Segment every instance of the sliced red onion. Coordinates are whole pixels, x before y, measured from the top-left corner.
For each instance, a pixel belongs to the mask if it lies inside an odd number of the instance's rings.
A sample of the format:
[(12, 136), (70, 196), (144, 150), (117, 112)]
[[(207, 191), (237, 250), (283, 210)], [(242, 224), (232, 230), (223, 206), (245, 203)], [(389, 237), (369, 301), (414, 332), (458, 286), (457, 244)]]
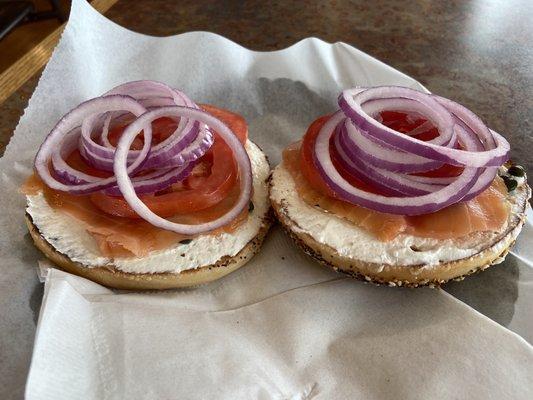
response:
[[(85, 161), (94, 168), (109, 172), (113, 171), (113, 157), (115, 150), (108, 138), (110, 124), (124, 123), (133, 118), (127, 114), (137, 116), (148, 110), (140, 102), (147, 103), (155, 107), (159, 104), (173, 104), (177, 102), (198, 107), (182, 93), (167, 86), (156, 82), (143, 81), (126, 84), (112, 90), (110, 95), (101, 97), (111, 99), (124, 98), (136, 101), (124, 93), (131, 93), (141, 98), (133, 109), (129, 103), (98, 100), (89, 104), (99, 103), (82, 116), (80, 121), (72, 123), (74, 127), (70, 132), (62, 133), (64, 139), (58, 140), (59, 145), (52, 149), (50, 177), (56, 180), (55, 186), (64, 185), (59, 189), (78, 194), (90, 193), (106, 189), (108, 193), (119, 194), (114, 179), (105, 179), (84, 173), (73, 168), (66, 163), (66, 158), (77, 148)], [(192, 126), (191, 131), (174, 133), (174, 137), (150, 148), (151, 143), (145, 142), (141, 151), (128, 152), (128, 171), (130, 176), (149, 169), (156, 171), (133, 178), (140, 194), (151, 190), (155, 191), (163, 189), (185, 177), (190, 171), (194, 162), (204, 155), (214, 141), (213, 133), (202, 123), (202, 129), (197, 128), (201, 125), (196, 121), (185, 118), (176, 118), (184, 126)], [(96, 143), (83, 127), (92, 125), (102, 130), (101, 140), (103, 145)], [(162, 150), (154, 155), (150, 152), (154, 148)], [(190, 133), (195, 133), (191, 141)], [(151, 134), (151, 125), (147, 127)], [(161, 146), (166, 143), (167, 149)], [(83, 105), (82, 109), (90, 109)], [(191, 168), (186, 167), (191, 163)]]
[[(105, 95), (120, 94), (132, 96), (147, 108), (171, 105), (185, 106), (197, 108), (197, 106), (181, 92), (162, 83), (153, 81), (135, 81), (121, 85), (109, 91)], [(174, 133), (162, 142), (152, 147), (151, 152), (143, 167), (145, 169), (149, 169), (176, 155), (196, 139), (199, 129), (203, 130), (208, 129), (204, 126), (200, 127), (193, 120), (181, 119)], [(108, 126), (104, 123), (101, 136), (102, 144), (97, 143), (92, 136), (93, 131), (101, 117), (97, 115), (85, 120), (82, 126), (82, 136), (83, 144), (86, 150), (85, 154), (90, 154), (102, 159), (109, 159), (108, 163), (99, 159), (98, 163), (103, 169), (111, 170), (115, 150), (107, 138)], [(131, 162), (137, 155), (137, 151), (131, 149), (127, 157)]]
[[(144, 163), (139, 171), (143, 171), (151, 169), (161, 169), (176, 168), (195, 161), (202, 157), (210, 148), (214, 142), (214, 136), (211, 129), (207, 128), (200, 131), (195, 140), (189, 144), (184, 148), (176, 147), (172, 153), (162, 153), (156, 158), (150, 158)], [(86, 162), (93, 167), (106, 171), (112, 172), (114, 163), (112, 159), (103, 158), (87, 150), (81, 145), (80, 153)], [(128, 165), (131, 164), (129, 156), (128, 158)], [(129, 152), (128, 156), (132, 154)]]
[(373, 171), (369, 171), (365, 165), (362, 164), (358, 158), (351, 159), (346, 153), (344, 149), (344, 145), (340, 143), (341, 139), (341, 136), (338, 132), (334, 134), (334, 143), (335, 147), (334, 151), (339, 162), (347, 172), (367, 183), (370, 184), (379, 189), (385, 194), (391, 196), (405, 195), (405, 193), (392, 187), (381, 181), (385, 180), (383, 177), (375, 183), (373, 177), (378, 175)]
[[(444, 126), (450, 126), (454, 124), (451, 118), (443, 118), (442, 112), (446, 111), (440, 104), (436, 104), (438, 108), (434, 108), (436, 102), (431, 102), (427, 104), (407, 98), (383, 98), (367, 101), (361, 107), (367, 115), (376, 115), (383, 111), (390, 110), (405, 112), (413, 112), (420, 113), (442, 133), (435, 138), (424, 143), (432, 143), (436, 145), (443, 146), (447, 145), (452, 139), (454, 135), (453, 129), (440, 129)], [(413, 137), (413, 134), (408, 135)]]
[[(179, 126), (171, 136), (163, 142), (153, 147), (147, 163), (152, 165), (158, 162), (158, 157), (167, 157), (168, 152), (171, 156), (177, 153), (192, 142), (198, 134), (198, 125), (194, 121), (190, 121), (182, 130)], [(84, 120), (81, 131), (83, 144), (86, 150), (91, 153), (102, 158), (113, 159), (115, 150), (113, 147), (108, 147), (98, 144), (91, 135), (96, 124), (98, 115)], [(127, 156), (131, 160), (136, 158), (139, 152), (135, 150), (131, 150)], [(106, 137), (108, 132), (104, 132)], [(163, 146), (166, 142), (167, 146)]]
[[(84, 146), (82, 140), (80, 140), (78, 148), (81, 156), (87, 164), (94, 168), (99, 169), (104, 171), (113, 172), (113, 162), (107, 158), (101, 156), (93, 153)], [(128, 162), (128, 165), (131, 165), (131, 162)]]
[[(157, 170), (152, 173), (136, 177), (132, 179), (134, 189), (137, 195), (156, 192), (165, 188), (188, 177), (194, 167), (195, 163), (191, 161), (191, 163), (183, 165), (179, 167), (166, 169), (167, 170)], [(122, 193), (117, 185), (104, 190), (104, 193), (114, 196), (122, 196)]]
[[(85, 181), (80, 172), (73, 169), (64, 163), (65, 170), (54, 170), (55, 174), (66, 175), (70, 174), (81, 177), (79, 182), (86, 182), (73, 185), (62, 183), (51, 174), (49, 163), (55, 150), (60, 149), (66, 136), (79, 126), (85, 119), (97, 114), (101, 114), (113, 110), (125, 110), (137, 116), (142, 114), (147, 110), (134, 99), (128, 96), (120, 95), (111, 95), (92, 99), (82, 103), (62, 117), (46, 138), (40, 147), (34, 163), (36, 171), (45, 184), (50, 188), (75, 194), (86, 194), (113, 186), (116, 181), (115, 177), (103, 178), (90, 182)], [(144, 162), (150, 150), (152, 130), (150, 125), (143, 126), (144, 138), (144, 146), (132, 164), (127, 168), (126, 173), (131, 173)]]
[(172, 98), (174, 103), (195, 108), (198, 108), (194, 102), (187, 97), (184, 93), (161, 82), (150, 80), (140, 80), (138, 81), (131, 81), (117, 86), (106, 93), (105, 95), (110, 94), (124, 94), (133, 97), (142, 103), (145, 101), (150, 101), (157, 98)]
[(385, 142), (377, 139), (371, 140), (359, 128), (349, 121), (342, 133), (345, 139), (349, 144), (345, 149), (349, 154), (350, 158), (357, 157), (377, 167), (391, 171), (410, 173), (424, 172), (436, 169), (442, 166), (442, 162), (432, 160), (412, 154), (396, 150), (386, 146)]
[[(441, 105), (442, 101), (437, 101), (431, 96), (408, 88), (390, 87), (377, 87), (355, 93), (351, 90), (345, 90), (339, 98), (339, 105), (346, 115), (363, 131), (375, 138), (406, 152), (433, 160), (461, 166), (479, 167), (498, 166), (507, 161), (510, 148), (508, 142), (498, 134), (492, 134), (496, 147), (492, 149), (476, 152), (444, 147), (417, 139), (403, 134), (385, 126), (369, 116), (363, 109), (363, 105), (370, 100), (399, 97), (414, 100), (438, 111), (439, 119), (433, 122), (441, 134), (445, 133), (446, 137), (456, 124), (450, 122), (453, 118), (449, 111)], [(463, 109), (451, 111), (467, 124), (478, 136), (483, 143), (483, 137), (488, 140), (486, 127), (468, 115), (462, 113)]]
[[(430, 95), (440, 103), (457, 119), (462, 122), (462, 126), (466, 125), (471, 132), (475, 133), (477, 137), (483, 146), (488, 149), (492, 149), (496, 148), (498, 144), (496, 138), (495, 132), (491, 131), (482, 121), (479, 117), (465, 107), (451, 100), (435, 95)], [(503, 161), (504, 163), (507, 159)]]
[[(193, 235), (213, 230), (228, 224), (242, 212), (248, 204), (252, 188), (251, 164), (245, 149), (236, 136), (224, 123), (205, 111), (192, 108), (172, 106), (155, 109), (146, 113), (135, 121), (125, 130), (118, 143), (115, 155), (115, 166), (114, 170), (118, 186), (125, 199), (132, 209), (143, 219), (155, 226), (182, 234)], [(210, 222), (193, 225), (175, 223), (160, 217), (149, 209), (139, 198), (135, 191), (134, 185), (127, 171), (127, 156), (131, 145), (141, 127), (161, 117), (176, 117), (192, 119), (205, 124), (215, 130), (231, 149), (239, 168), (239, 179), (241, 190), (238, 199), (231, 209), (224, 215)]]
[(69, 166), (65, 160), (78, 146), (80, 135), (79, 129), (75, 129), (65, 136), (62, 144), (53, 150), (51, 158), (54, 177), (61, 183), (72, 185), (76, 185), (93, 182), (98, 182), (101, 178), (80, 172)]
[(498, 167), (486, 167), (488, 168), (481, 169), (481, 173), (475, 184), (469, 191), (460, 201), (467, 201), (472, 199), (487, 189), (492, 183), (497, 175)]
[[(35, 161), (35, 169), (45, 184), (51, 188), (75, 194), (86, 194), (99, 191), (112, 196), (123, 196), (126, 201), (139, 216), (156, 226), (184, 234), (191, 235), (207, 232), (230, 223), (248, 204), (252, 188), (251, 164), (244, 147), (234, 133), (217, 118), (202, 110), (182, 93), (161, 83), (149, 81), (140, 81), (121, 85), (101, 97), (84, 102), (64, 116), (49, 134), (39, 149)], [(209, 127), (213, 128), (232, 150), (239, 169), (239, 180), (241, 191), (237, 200), (229, 212), (213, 221), (196, 225), (184, 225), (165, 220), (150, 211), (139, 198), (141, 194), (158, 192), (188, 177), (199, 159), (204, 155), (214, 142), (214, 133)], [(152, 146), (152, 124), (155, 119), (166, 117), (176, 120), (178, 126), (174, 133), (162, 142)], [(87, 163), (101, 171), (113, 171), (115, 176), (102, 178), (76, 170), (68, 164), (67, 160), (76, 149)], [(109, 141), (110, 128), (127, 124), (116, 148)], [(141, 131), (144, 141), (142, 150), (130, 150), (132, 143)]]
[(112, 119), (116, 120), (117, 116), (115, 116), (111, 113), (108, 113), (108, 114), (105, 118), (102, 128), (102, 133), (100, 137), (102, 142), (105, 147), (112, 147), (112, 145), (110, 142), (108, 137), (110, 126)]
[[(153, 146), (149, 155), (143, 164), (139, 171), (182, 166), (203, 156), (213, 143), (213, 135), (205, 125), (185, 118), (180, 118), (175, 132), (162, 142)], [(115, 149), (111, 144), (108, 137), (110, 122), (124, 119), (125, 114), (117, 112), (94, 116), (85, 120), (82, 126), (82, 147), (80, 153), (90, 165), (105, 171), (113, 171), (113, 160)], [(171, 105), (177, 105), (198, 108), (185, 94), (162, 83), (153, 81), (136, 81), (121, 85), (111, 90), (106, 94), (120, 94), (129, 95), (133, 97), (146, 108), (151, 109)], [(138, 151), (130, 150), (128, 154), (128, 166), (137, 157)], [(95, 129), (101, 129), (100, 144), (93, 138), (92, 134)]]
[[(342, 135), (338, 131), (334, 136), (335, 147), (341, 161), (346, 169), (351, 173), (362, 178), (363, 180), (387, 193), (403, 196), (416, 196), (430, 193), (442, 188), (442, 185), (438, 185), (426, 183), (410, 179), (410, 175), (404, 174), (399, 174), (375, 167), (366, 163), (357, 157), (349, 157), (345, 150), (349, 146)], [(350, 121), (344, 121), (344, 123), (350, 123)]]
[[(334, 141), (336, 149), (341, 161), (347, 170), (359, 176), (368, 183), (373, 185), (389, 194), (391, 193), (402, 196), (416, 196), (431, 193), (441, 189), (446, 185), (450, 184), (457, 178), (440, 178), (422, 177), (389, 171), (375, 167), (364, 162), (359, 158), (355, 157), (351, 158), (347, 155), (346, 149), (350, 146), (345, 140), (341, 129), (334, 134)], [(493, 181), (495, 174), (492, 167), (489, 172), (484, 171), (476, 183), (464, 197), (463, 201), (473, 198), (487, 187)], [(479, 144), (468, 132), (459, 126), (457, 130), (464, 147), (467, 150), (476, 149)], [(352, 123), (348, 120), (344, 120), (344, 125)]]
[[(502, 136), (488, 129), (478, 117), (466, 108), (450, 100), (400, 87), (379, 87), (375, 88), (358, 88), (344, 91), (339, 98), (340, 111), (336, 112), (321, 129), (317, 137), (314, 151), (315, 163), (325, 182), (345, 201), (382, 212), (407, 215), (416, 215), (434, 212), (457, 202), (472, 199), (487, 188), (493, 181), (497, 172), (497, 167), (508, 159), (509, 145)], [(379, 114), (384, 111), (398, 111), (426, 119), (425, 123), (406, 134), (398, 132), (382, 124), (383, 120)], [(331, 159), (331, 148), (345, 170), (376, 187), (392, 198), (369, 193), (351, 185), (336, 170)], [(456, 177), (438, 177), (416, 176), (411, 173), (429, 171), (440, 167), (445, 163), (462, 166), (462, 173)], [(424, 141), (412, 137), (434, 127), (438, 129), (439, 135), (432, 140)]]
[(343, 121), (345, 117), (343, 113), (337, 112), (322, 127), (316, 139), (314, 156), (317, 167), (323, 179), (334, 191), (346, 201), (382, 212), (406, 215), (416, 215), (434, 212), (461, 200), (474, 185), (481, 173), (479, 168), (465, 167), (460, 175), (450, 184), (437, 191), (424, 195), (412, 197), (387, 197), (370, 193), (353, 186), (342, 177), (335, 168), (332, 162), (330, 152), (330, 144), (331, 138), (335, 131), (335, 127)]
[[(145, 80), (134, 81), (123, 84), (116, 87), (106, 94), (124, 94), (132, 96), (140, 102), (147, 109), (156, 107), (171, 106), (171, 105), (200, 108), (182, 92), (163, 83), (155, 81)], [(164, 141), (154, 146), (151, 152), (156, 153), (162, 149), (166, 148), (172, 144), (175, 139), (172, 134)], [(187, 131), (193, 128), (191, 123), (195, 122), (185, 119), (180, 119), (178, 127), (175, 131)], [(199, 129), (207, 128), (204, 126)]]
[(408, 176), (410, 180), (417, 182), (429, 184), (434, 185), (447, 185), (453, 182), (456, 178), (457, 177), (431, 177), (425, 176), (411, 175), (409, 174)]
[[(350, 121), (350, 125), (345, 129), (345, 140), (350, 142), (351, 153), (356, 154), (367, 162), (379, 168), (382, 168), (394, 172), (411, 173), (425, 172), (437, 169), (445, 164), (438, 161), (432, 160), (413, 154), (398, 150), (382, 141), (373, 137), (366, 132), (361, 130)], [(446, 146), (449, 147), (456, 147), (458, 142), (457, 137), (456, 128), (453, 133), (451, 140)]]
[[(207, 152), (214, 142), (214, 137), (212, 132), (206, 127), (196, 134), (196, 138), (190, 143), (188, 137), (183, 140), (177, 141), (172, 145), (172, 151), (161, 151), (158, 153), (151, 153), (138, 171), (142, 171), (152, 169), (175, 167), (181, 166), (192, 161), (196, 160), (201, 157)], [(112, 172), (114, 163), (112, 158), (103, 157), (94, 153), (86, 147), (82, 145), (80, 148), (80, 152), (86, 162), (93, 167), (106, 171)], [(128, 154), (128, 165), (131, 165), (132, 156), (138, 153), (130, 151)]]
[(213, 144), (214, 142), (214, 136), (210, 129), (206, 128), (200, 132), (195, 140), (175, 156), (171, 157), (162, 157), (159, 159), (157, 164), (153, 164), (154, 167), (161, 168), (177, 167), (197, 160), (202, 157)]

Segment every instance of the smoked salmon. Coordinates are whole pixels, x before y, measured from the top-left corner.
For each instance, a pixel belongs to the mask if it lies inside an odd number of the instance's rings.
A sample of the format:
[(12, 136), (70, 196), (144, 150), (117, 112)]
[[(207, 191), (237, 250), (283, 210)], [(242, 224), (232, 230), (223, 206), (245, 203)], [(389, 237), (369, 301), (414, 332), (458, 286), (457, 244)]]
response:
[[(119, 217), (110, 215), (97, 208), (88, 195), (74, 195), (50, 189), (34, 174), (26, 182), (21, 189), (22, 193), (29, 195), (34, 195), (42, 192), (51, 207), (67, 214), (85, 226), (86, 230), (94, 237), (103, 255), (110, 257), (142, 257), (153, 251), (167, 248), (189, 238), (189, 237), (156, 227), (143, 220)], [(226, 213), (238, 196), (238, 186), (235, 186), (231, 193), (215, 206), (188, 214), (176, 215), (168, 219), (179, 223), (194, 224), (210, 221), (217, 218)], [(219, 232), (232, 232), (246, 220), (248, 211), (244, 210), (231, 224), (210, 233), (215, 234)]]

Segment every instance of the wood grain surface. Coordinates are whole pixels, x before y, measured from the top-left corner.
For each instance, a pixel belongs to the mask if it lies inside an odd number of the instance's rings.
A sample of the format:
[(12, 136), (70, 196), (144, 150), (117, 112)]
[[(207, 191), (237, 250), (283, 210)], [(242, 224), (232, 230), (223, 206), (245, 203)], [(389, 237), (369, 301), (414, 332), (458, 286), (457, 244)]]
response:
[[(2, 103), (43, 67), (46, 64), (59, 40), (65, 24), (63, 24), (49, 35), (30, 51), (23, 56), (9, 68), (0, 75), (0, 104)], [(104, 14), (109, 8), (115, 4), (118, 0), (95, 0), (91, 3), (95, 9)]]

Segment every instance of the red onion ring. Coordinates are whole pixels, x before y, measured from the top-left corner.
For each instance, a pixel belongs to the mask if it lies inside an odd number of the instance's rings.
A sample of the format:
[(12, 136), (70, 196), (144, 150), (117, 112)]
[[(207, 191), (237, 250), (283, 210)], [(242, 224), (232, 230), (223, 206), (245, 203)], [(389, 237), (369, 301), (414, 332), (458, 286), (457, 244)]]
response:
[[(455, 102), (438, 96), (418, 92), (411, 89), (398, 87), (379, 87), (375, 88), (358, 88), (345, 90), (339, 98), (340, 109), (324, 125), (317, 136), (314, 151), (315, 164), (324, 180), (343, 200), (382, 212), (409, 215), (424, 214), (437, 211), (449, 205), (474, 198), (491, 184), (497, 174), (497, 167), (508, 159), (509, 145), (502, 136), (487, 128), (474, 113)], [(414, 113), (425, 119), (438, 129), (439, 136), (427, 142), (411, 137), (422, 130), (406, 134), (395, 131), (381, 123), (380, 112), (388, 110)], [(331, 159), (330, 148), (334, 151), (338, 160), (348, 172), (373, 185), (392, 197), (388, 197), (372, 194), (354, 187), (337, 172)], [(439, 168), (444, 162), (465, 167), (458, 177), (440, 178), (409, 175), (415, 172), (423, 172)], [(455, 148), (458, 143), (462, 149)]]
[[(178, 102), (198, 107), (182, 93), (161, 83), (148, 81), (129, 82), (108, 92), (113, 94), (105, 95), (97, 101), (90, 101), (88, 105), (81, 105), (66, 116), (72, 129), (68, 132), (62, 130), (60, 139), (54, 131), (45, 141), (45, 147), (57, 139), (58, 145), (50, 146), (52, 172), (47, 174), (43, 167), (38, 168), (38, 172), (50, 187), (76, 194), (85, 194), (103, 190), (109, 194), (120, 195), (114, 178), (104, 179), (84, 173), (73, 168), (66, 162), (66, 158), (78, 147), (81, 156), (89, 165), (100, 170), (112, 172), (115, 149), (110, 143), (107, 136), (111, 123), (123, 122), (128, 115), (139, 116), (148, 110), (141, 102), (156, 108), (156, 104), (174, 104)], [(166, 140), (154, 146), (145, 141), (142, 151), (129, 151), (128, 156), (128, 172), (130, 176), (149, 170), (155, 170), (138, 178), (134, 176), (135, 186), (139, 193), (161, 190), (186, 177), (194, 164), (210, 148), (214, 141), (214, 135), (210, 129), (197, 121), (180, 117), (178, 125), (187, 129), (192, 126), (192, 130), (185, 132), (177, 130)], [(101, 138), (103, 145), (96, 143), (88, 133), (92, 128), (85, 132), (83, 128), (101, 124), (102, 133)], [(132, 93), (141, 99), (137, 100), (123, 93)], [(40, 160), (49, 156), (41, 152)], [(160, 149), (155, 158), (153, 149)], [(54, 129), (69, 129), (62, 125)], [(80, 116), (77, 122), (72, 115)], [(190, 135), (192, 131), (195, 136), (192, 141)], [(126, 97), (127, 101), (116, 101)], [(84, 114), (81, 110), (88, 110)], [(57, 181), (52, 184), (51, 179)]]
[[(50, 174), (49, 162), (54, 152), (59, 151), (66, 136), (79, 126), (82, 121), (94, 115), (113, 110), (126, 110), (137, 116), (146, 112), (145, 108), (134, 99), (128, 96), (120, 95), (112, 95), (92, 99), (82, 103), (62, 117), (39, 148), (36, 156), (34, 165), (37, 173), (46, 185), (50, 188), (75, 194), (85, 194), (104, 189), (115, 185), (116, 177), (102, 178), (88, 183), (82, 178), (80, 183), (75, 185), (63, 183)], [(128, 174), (136, 170), (144, 161), (149, 154), (152, 134), (151, 125), (143, 126), (144, 140), (143, 147), (132, 164), (126, 168)], [(80, 172), (72, 168), (65, 163), (63, 170), (55, 170), (55, 173), (64, 176), (82, 176)]]
[[(432, 123), (441, 131), (438, 126), (447, 128), (442, 130), (442, 134), (433, 139), (424, 143), (432, 143), (436, 145), (443, 146), (448, 145), (454, 136), (454, 129), (446, 129), (453, 124), (451, 118), (442, 118), (445, 111), (441, 105), (434, 102), (427, 104), (406, 98), (381, 98), (368, 101), (362, 104), (362, 108), (367, 115), (376, 115), (383, 111), (389, 110), (393, 110), (407, 113), (414, 112), (424, 115), (428, 122)], [(414, 136), (412, 134), (407, 136)]]
[(53, 151), (51, 159), (54, 175), (61, 183), (77, 185), (84, 183), (98, 182), (101, 178), (83, 173), (72, 168), (66, 163), (65, 159), (78, 147), (80, 135), (79, 129), (76, 129), (67, 135), (60, 146)]
[[(404, 196), (414, 196), (427, 194), (442, 189), (442, 187), (453, 182), (456, 178), (440, 178), (422, 177), (399, 173), (375, 167), (366, 163), (358, 157), (354, 157), (350, 158), (347, 154), (346, 149), (350, 149), (350, 145), (346, 141), (343, 134), (347, 125), (353, 124), (350, 120), (345, 120), (340, 132), (337, 132), (334, 137), (335, 148), (340, 160), (348, 171), (358, 176), (369, 184), (373, 185), (388, 194)], [(496, 168), (487, 168), (490, 172), (483, 171), (481, 177), (463, 199), (463, 201), (474, 197), (487, 187), (485, 185), (486, 177), (491, 176), (490, 181), (491, 183), (496, 173)], [(480, 143), (459, 125), (458, 130), (464, 148), (468, 150), (477, 149)]]
[[(196, 160), (204, 155), (214, 142), (214, 137), (212, 132), (207, 127), (198, 132), (195, 139), (187, 144), (188, 140), (173, 144), (172, 151), (167, 151), (161, 152), (155, 157), (150, 157), (154, 154), (152, 152), (146, 161), (139, 170), (156, 169), (182, 166)], [(87, 163), (96, 168), (106, 171), (113, 172), (113, 158), (103, 157), (92, 152), (82, 144), (80, 146), (80, 153)], [(130, 165), (132, 158), (131, 156), (137, 154), (136, 150), (128, 152), (128, 165)]]
[(336, 127), (343, 122), (346, 117), (343, 112), (338, 111), (322, 127), (316, 139), (314, 156), (316, 165), (322, 177), (331, 188), (342, 198), (346, 201), (382, 212), (406, 215), (414, 215), (430, 213), (460, 201), (474, 185), (482, 172), (479, 168), (465, 167), (462, 172), (453, 182), (439, 190), (428, 194), (412, 197), (387, 197), (370, 193), (353, 186), (340, 175), (333, 164), (330, 152), (330, 141), (336, 131)]
[[(378, 87), (361, 91), (345, 90), (339, 98), (339, 105), (346, 115), (363, 131), (384, 142), (401, 150), (433, 160), (461, 166), (478, 167), (498, 166), (503, 164), (508, 158), (510, 148), (508, 142), (497, 133), (491, 133), (486, 126), (476, 119), (467, 114), (463, 114), (462, 109), (455, 110), (462, 115), (456, 115), (470, 126), (482, 142), (492, 136), (496, 144), (495, 148), (478, 152), (443, 147), (408, 136), (387, 127), (369, 116), (363, 109), (363, 104), (368, 101), (376, 99), (401, 97), (413, 100), (436, 109), (442, 118), (437, 121), (433, 121), (441, 133), (449, 134), (455, 124), (447, 121), (452, 118), (449, 111), (440, 105), (443, 101), (437, 102), (429, 95), (418, 92), (412, 89), (396, 87)], [(435, 102), (439, 104), (435, 108)]]
[[(140, 81), (125, 84), (113, 89), (104, 96), (86, 101), (66, 114), (55, 126), (40, 147), (35, 160), (35, 170), (49, 188), (74, 194), (85, 194), (101, 191), (108, 195), (121, 196), (140, 217), (158, 227), (188, 235), (193, 235), (210, 231), (230, 223), (248, 204), (252, 189), (251, 163), (244, 147), (234, 133), (217, 118), (202, 110), (182, 93), (158, 82)], [(209, 127), (213, 128), (231, 149), (239, 168), (239, 179), (241, 190), (239, 197), (229, 212), (213, 221), (196, 225), (177, 224), (159, 217), (150, 211), (139, 198), (140, 194), (157, 192), (189, 176), (196, 163), (214, 143), (214, 133)], [(178, 127), (172, 135), (160, 143), (152, 146), (152, 121), (162, 117), (168, 117), (178, 121)], [(78, 171), (69, 165), (67, 158), (77, 149), (88, 164), (103, 171), (114, 171), (114, 177), (102, 178)], [(135, 117), (124, 130), (116, 148), (111, 145), (108, 135), (111, 125), (132, 120), (131, 115)], [(141, 131), (145, 142), (141, 150), (130, 150), (131, 144)], [(101, 131), (99, 139), (92, 136), (96, 127)]]
[[(146, 108), (174, 105), (198, 108), (185, 94), (162, 83), (153, 81), (134, 81), (119, 86), (109, 91), (104, 95), (117, 94), (128, 95), (135, 98)], [(199, 131), (208, 128), (204, 126), (200, 127), (194, 120), (181, 119), (174, 133), (162, 142), (152, 147), (151, 152), (143, 167), (144, 169), (155, 168), (159, 166), (163, 160), (167, 160), (179, 153), (196, 139)], [(96, 142), (91, 135), (94, 128), (101, 117), (97, 115), (85, 120), (82, 126), (82, 138), (85, 149), (85, 154), (90, 154), (100, 168), (111, 171), (114, 152), (114, 148), (110, 143), (107, 136), (109, 126), (106, 119), (100, 137), (102, 145)], [(131, 149), (128, 155), (129, 160), (133, 160), (137, 155), (137, 151)]]
[[(115, 154), (115, 161), (114, 170), (118, 186), (126, 201), (139, 216), (154, 226), (186, 235), (193, 235), (213, 230), (228, 224), (241, 213), (248, 204), (252, 189), (252, 181), (251, 164), (243, 145), (228, 127), (218, 119), (205, 111), (192, 108), (173, 106), (168, 106), (155, 109), (144, 114), (130, 125), (124, 132), (118, 143)], [(208, 125), (215, 130), (231, 149), (238, 165), (241, 189), (238, 199), (229, 212), (213, 221), (196, 225), (178, 224), (165, 219), (152, 212), (139, 198), (135, 191), (134, 185), (128, 173), (127, 158), (130, 147), (140, 128), (160, 117), (183, 117), (193, 119)]]
[(351, 121), (347, 125), (342, 133), (347, 144), (345, 149), (349, 154), (351, 158), (359, 158), (377, 167), (392, 171), (407, 173), (425, 172), (436, 169), (442, 166), (442, 162), (432, 160), (392, 148), (379, 139), (370, 139), (366, 133), (356, 126)]
[[(160, 188), (169, 186), (175, 183), (183, 180), (189, 176), (196, 162), (192, 162), (181, 166), (180, 167), (170, 168), (166, 170), (157, 170), (152, 173), (136, 177), (132, 179), (134, 189), (137, 195), (157, 192)], [(104, 190), (104, 193), (113, 196), (122, 196), (122, 193), (117, 185)]]
[[(344, 149), (350, 146), (345, 142), (344, 137), (339, 131), (334, 135), (334, 139), (335, 148), (340, 160), (345, 168), (352, 174), (360, 177), (366, 182), (388, 193), (403, 196), (415, 196), (430, 193), (442, 188), (442, 185), (437, 185), (410, 179), (410, 175), (404, 174), (399, 174), (372, 166), (366, 163), (357, 157), (350, 158)], [(350, 123), (348, 120), (344, 123)]]
[[(169, 106), (173, 105), (190, 107), (195, 108), (200, 108), (182, 92), (161, 82), (146, 80), (139, 80), (125, 83), (114, 88), (105, 94), (122, 94), (129, 95), (139, 101), (145, 108), (150, 109), (157, 107)], [(172, 134), (164, 141), (154, 146), (152, 150), (154, 154), (161, 150), (171, 145), (175, 139)], [(186, 131), (192, 129), (191, 120), (184, 119), (180, 119), (178, 127), (175, 131)]]

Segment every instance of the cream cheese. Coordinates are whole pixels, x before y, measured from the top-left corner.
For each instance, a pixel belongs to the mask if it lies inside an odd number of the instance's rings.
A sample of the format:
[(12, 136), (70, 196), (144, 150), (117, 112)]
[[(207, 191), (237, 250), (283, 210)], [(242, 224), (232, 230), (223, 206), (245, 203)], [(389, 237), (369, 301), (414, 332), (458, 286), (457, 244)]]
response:
[[(296, 232), (308, 234), (315, 240), (334, 249), (342, 256), (380, 265), (388, 264), (393, 265), (423, 265), (427, 269), (440, 263), (469, 257), (479, 252), (486, 244), (498, 236), (499, 232), (485, 232), (476, 240), (470, 240), (466, 243), (459, 241), (416, 237), (411, 235), (401, 234), (389, 242), (384, 242), (377, 240), (369, 233), (363, 229), (344, 219), (311, 206), (304, 202), (298, 195), (294, 181), (289, 171), (281, 164), (273, 170), (272, 178), (271, 199), (282, 206), (287, 215), (296, 224), (290, 228)], [(519, 212), (520, 201), (515, 201), (512, 205), (511, 219), (513, 212)], [(506, 229), (509, 222), (502, 229)]]
[(252, 199), (254, 206), (247, 220), (232, 233), (222, 233), (214, 235), (200, 235), (187, 244), (179, 244), (167, 249), (152, 252), (145, 257), (139, 258), (114, 258), (104, 257), (100, 252), (94, 239), (74, 218), (51, 207), (47, 202), (42, 193), (35, 195), (27, 196), (27, 211), (41, 234), (57, 251), (68, 256), (72, 260), (80, 263), (87, 267), (106, 266), (113, 266), (122, 271), (132, 273), (160, 273), (167, 272), (178, 273), (185, 270), (194, 269), (215, 263), (224, 256), (234, 256), (251, 240), (257, 235), (270, 206), (268, 199), (268, 188), (267, 181), (270, 171), (267, 159), (260, 149), (249, 140), (245, 145), (252, 165), (254, 194)]

